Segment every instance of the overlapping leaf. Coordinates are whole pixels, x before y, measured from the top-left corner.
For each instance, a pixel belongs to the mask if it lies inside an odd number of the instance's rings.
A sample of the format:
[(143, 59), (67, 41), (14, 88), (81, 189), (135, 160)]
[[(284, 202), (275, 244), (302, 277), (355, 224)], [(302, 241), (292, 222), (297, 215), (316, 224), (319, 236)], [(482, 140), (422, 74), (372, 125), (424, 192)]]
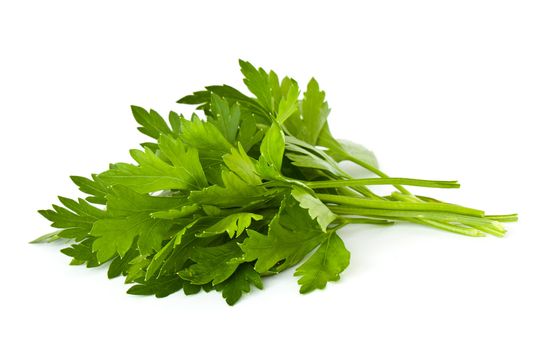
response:
[(340, 279), (340, 273), (348, 267), (350, 258), (350, 254), (345, 247), (343, 242), (337, 234), (333, 233), (328, 237), (326, 241), (322, 243), (315, 253), (306, 261), (296, 269), (295, 276), (301, 276), (298, 282), (301, 286), (300, 293), (307, 293), (317, 289), (322, 289), (326, 287), (327, 282), (336, 281)]
[(246, 260), (251, 261), (256, 260), (255, 265), (255, 270), (261, 273), (268, 272), (272, 267), (276, 271), (280, 271), (296, 264), (302, 260), (305, 256), (326, 238), (327, 234), (323, 231), (318, 223), (309, 216), (308, 211), (300, 207), (299, 203), (292, 197), (289, 196), (284, 199), (277, 215), (271, 221), (268, 231), (266, 235), (255, 231), (249, 231), (248, 237), (241, 245), (242, 250), (244, 251)]

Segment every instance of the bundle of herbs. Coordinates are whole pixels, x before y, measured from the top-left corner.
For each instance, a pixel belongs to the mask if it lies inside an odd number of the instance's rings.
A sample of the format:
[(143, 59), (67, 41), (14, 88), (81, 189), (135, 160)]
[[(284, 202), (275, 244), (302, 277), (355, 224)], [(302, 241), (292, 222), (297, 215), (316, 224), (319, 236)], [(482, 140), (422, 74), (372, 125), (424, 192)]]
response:
[[(295, 271), (302, 294), (324, 288), (329, 281), (336, 281), (349, 264), (350, 255), (337, 231), (348, 224), (390, 225), (401, 221), (424, 225), (472, 237), (491, 235), (502, 237), (506, 231), (501, 222), (516, 221), (517, 215), (486, 215), (483, 211), (412, 194), (406, 187), (458, 188), (457, 181), (439, 181), (392, 177), (379, 170), (374, 154), (358, 144), (335, 139), (328, 126), (329, 107), (315, 79), (310, 80), (302, 97), (298, 83), (289, 77), (281, 79), (272, 71), (257, 69), (248, 62), (240, 61), (244, 82), (253, 97), (227, 85), (209, 86), (179, 100), (183, 104), (196, 105), (196, 112), (188, 119), (175, 112), (170, 112), (167, 123), (156, 111), (133, 106), (132, 111), (141, 132), (154, 140), (129, 151), (136, 164), (120, 163), (111, 164), (109, 169), (90, 178), (72, 176), (72, 180), (87, 197), (74, 200), (59, 196), (60, 204), (39, 212), (59, 230), (39, 238), (33, 242), (50, 242), (61, 239), (70, 245), (60, 251), (72, 258), (71, 264), (92, 267), (109, 264), (108, 277), (124, 276), (125, 282), (133, 284), (127, 293), (163, 297), (181, 290), (186, 294), (214, 290), (221, 292), (228, 304), (234, 304), (253, 287), (263, 288), (262, 279), (300, 263)], [(348, 160), (374, 175), (367, 178), (353, 178), (338, 164)], [(395, 189), (389, 196), (377, 195), (371, 187), (388, 185)], [(196, 113), (204, 113), (204, 121)]]

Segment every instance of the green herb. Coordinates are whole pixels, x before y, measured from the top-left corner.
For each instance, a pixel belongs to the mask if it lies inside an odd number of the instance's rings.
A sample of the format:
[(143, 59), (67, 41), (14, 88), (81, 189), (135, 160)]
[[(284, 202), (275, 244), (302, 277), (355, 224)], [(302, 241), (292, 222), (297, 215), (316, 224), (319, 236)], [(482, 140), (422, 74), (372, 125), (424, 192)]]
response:
[[(204, 114), (205, 120), (194, 114), (188, 119), (174, 112), (169, 113), (168, 122), (155, 111), (133, 106), (132, 111), (141, 132), (154, 140), (130, 151), (135, 164), (119, 163), (110, 165), (109, 169), (90, 178), (73, 176), (72, 180), (87, 197), (76, 200), (59, 197), (61, 204), (40, 212), (58, 231), (39, 238), (33, 242), (51, 242), (62, 238), (70, 245), (61, 251), (72, 258), (71, 264), (93, 267), (109, 263), (108, 277), (125, 276), (126, 283), (134, 283), (127, 293), (163, 297), (181, 290), (186, 294), (217, 289), (231, 306), (253, 287), (262, 289), (262, 277), (273, 275), (302, 262), (295, 271), (302, 293), (324, 288), (329, 281), (336, 281), (349, 264), (350, 254), (338, 234), (339, 229), (348, 224), (386, 225), (401, 221), (411, 222), (473, 237), (489, 234), (501, 237), (506, 233), (501, 222), (517, 221), (517, 215), (486, 215), (483, 211), (412, 194), (405, 186), (448, 188), (459, 188), (457, 181), (438, 181), (391, 177), (379, 170), (374, 154), (358, 144), (335, 139), (330, 133), (328, 123), (329, 107), (316, 80), (311, 79), (302, 97), (297, 82), (289, 77), (281, 79), (272, 71), (257, 69), (248, 62), (239, 61), (244, 81), (253, 98), (227, 85), (209, 86), (181, 99), (179, 103), (196, 105), (196, 112)], [(374, 177), (354, 179), (338, 164), (342, 161), (350, 161), (375, 174)], [(381, 196), (373, 192), (372, 186), (386, 186), (396, 188), (391, 195)]]

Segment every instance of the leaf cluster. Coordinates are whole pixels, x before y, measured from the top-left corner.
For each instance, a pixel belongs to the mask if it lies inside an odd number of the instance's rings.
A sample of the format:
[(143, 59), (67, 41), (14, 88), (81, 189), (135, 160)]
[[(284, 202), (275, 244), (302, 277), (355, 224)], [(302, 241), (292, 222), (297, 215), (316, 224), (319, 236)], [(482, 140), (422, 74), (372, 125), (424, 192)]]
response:
[[(241, 60), (240, 67), (250, 96), (228, 85), (213, 85), (180, 99), (178, 103), (196, 105), (195, 113), (189, 118), (172, 111), (165, 119), (155, 111), (133, 106), (132, 112), (141, 132), (151, 139), (130, 152), (133, 163), (112, 163), (108, 169), (89, 178), (77, 176), (71, 178), (85, 196), (76, 200), (59, 196), (60, 204), (40, 212), (58, 231), (38, 238), (35, 242), (49, 242), (62, 239), (69, 245), (61, 251), (72, 258), (71, 264), (92, 267), (109, 264), (108, 278), (123, 276), (126, 283), (132, 284), (127, 293), (164, 297), (181, 290), (186, 294), (217, 290), (231, 306), (253, 288), (263, 289), (262, 279), (297, 265), (296, 273), (302, 294), (324, 288), (328, 282), (336, 281), (349, 264), (350, 254), (336, 231), (349, 223), (372, 224), (391, 224), (398, 221), (407, 221), (470, 236), (503, 235), (505, 230), (499, 221), (514, 221), (517, 216), (487, 216), (481, 211), (411, 194), (404, 186), (451, 188), (459, 187), (457, 181), (437, 181), (389, 177), (379, 170), (375, 155), (361, 145), (333, 138), (328, 125), (329, 106), (316, 80), (311, 78), (302, 94), (298, 82), (288, 77), (280, 78), (275, 74)], [(339, 164), (343, 161), (350, 161), (374, 173), (372, 177), (354, 180)], [(370, 189), (378, 185), (391, 185), (396, 189), (390, 196), (379, 196)]]

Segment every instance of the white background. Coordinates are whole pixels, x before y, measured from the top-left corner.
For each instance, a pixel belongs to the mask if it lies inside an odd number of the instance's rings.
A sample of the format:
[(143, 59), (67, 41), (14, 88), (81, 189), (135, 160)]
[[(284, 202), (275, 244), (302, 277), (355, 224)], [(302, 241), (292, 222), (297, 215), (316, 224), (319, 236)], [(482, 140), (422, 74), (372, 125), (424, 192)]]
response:
[[(545, 11), (542, 1), (270, 1), (34, 1), (1, 1), (0, 6), (1, 220), (0, 349), (220, 348), (225, 349), (545, 349), (545, 251), (543, 166), (545, 99)], [(461, 180), (462, 189), (419, 192), (500, 213), (519, 212), (521, 222), (509, 225), (507, 238), (470, 238), (409, 225), (381, 228), (356, 225), (340, 233), (352, 253), (351, 264), (340, 281), (310, 295), (300, 296), (292, 270), (265, 281), (265, 290), (252, 293), (234, 307), (228, 307), (217, 293), (186, 297), (179, 293), (165, 299), (128, 296), (121, 279), (107, 280), (105, 270), (68, 266), (69, 259), (58, 252), (60, 245), (30, 245), (26, 242), (50, 230), (47, 222), (35, 212), (54, 203), (56, 195), (78, 196), (67, 176), (100, 172), (111, 162), (129, 160), (127, 151), (146, 139), (137, 132), (128, 105), (135, 104), (165, 113), (171, 109), (182, 111), (175, 100), (208, 84), (226, 83), (243, 88), (237, 64), (238, 57), (294, 77), (302, 84), (314, 75), (326, 91), (332, 110), (330, 122), (334, 135), (362, 143), (376, 152), (383, 170), (395, 176)]]

